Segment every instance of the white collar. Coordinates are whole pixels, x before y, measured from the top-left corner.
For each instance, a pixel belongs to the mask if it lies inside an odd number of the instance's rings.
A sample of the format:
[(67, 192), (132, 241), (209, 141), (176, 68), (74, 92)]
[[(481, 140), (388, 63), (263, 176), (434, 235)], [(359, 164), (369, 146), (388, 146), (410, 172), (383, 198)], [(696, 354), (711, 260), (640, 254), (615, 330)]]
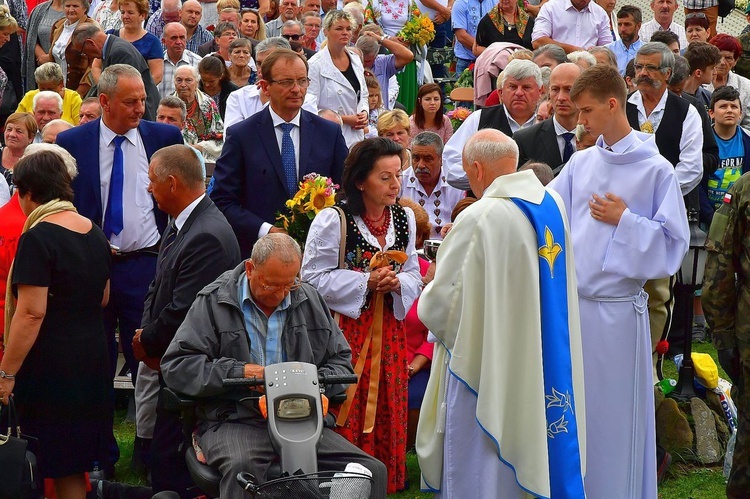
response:
[(187, 220), (197, 206), (202, 200), (205, 196), (205, 193), (203, 193), (191, 203), (183, 209), (180, 213), (174, 220), (174, 224), (178, 232), (178, 234)]
[(639, 90), (635, 91), (628, 100), (630, 103), (634, 104), (647, 120), (651, 114), (662, 111), (664, 110), (666, 103), (667, 97), (669, 93), (668, 89), (664, 91), (664, 92), (659, 101), (650, 114), (647, 115), (643, 101), (643, 96)]
[(275, 128), (284, 123), (290, 123), (294, 125), (298, 128), (300, 127), (300, 117), (301, 113), (299, 110), (293, 119), (288, 122), (282, 118), (273, 110), (272, 106), (268, 106), (269, 111), (272, 118), (273, 126)]
[(606, 149), (608, 146), (611, 150), (611, 151), (618, 154), (622, 154), (629, 150), (638, 139), (635, 130), (631, 130), (631, 132), (627, 135), (614, 144), (608, 145), (605, 141), (602, 134), (597, 141), (597, 146)]
[(565, 133), (575, 133), (575, 126), (572, 130), (568, 130), (559, 123), (555, 116), (553, 116), (553, 122), (556, 134), (557, 135), (559, 136)]
[[(109, 146), (118, 134), (111, 130), (105, 123), (103, 118), (100, 123), (100, 136), (104, 139), (105, 143)], [(132, 145), (136, 145), (138, 140), (138, 133), (137, 128), (133, 128), (124, 134), (122, 134)]]

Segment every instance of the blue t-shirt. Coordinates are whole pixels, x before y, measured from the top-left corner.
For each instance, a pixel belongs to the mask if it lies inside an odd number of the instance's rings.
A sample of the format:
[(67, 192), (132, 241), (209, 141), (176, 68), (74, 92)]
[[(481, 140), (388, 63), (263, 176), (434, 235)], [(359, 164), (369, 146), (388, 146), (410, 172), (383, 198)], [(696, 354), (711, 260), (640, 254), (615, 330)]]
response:
[(714, 134), (719, 150), (719, 157), (720, 161), (717, 169), (708, 179), (708, 197), (715, 210), (718, 210), (722, 203), (724, 196), (728, 190), (741, 176), (745, 167), (744, 162), (745, 152), (741, 128), (737, 127), (735, 134), (731, 139), (725, 140), (719, 137), (714, 130)]
[[(146, 61), (154, 59), (163, 59), (164, 54), (160, 40), (154, 35), (150, 33), (146, 33), (143, 37), (131, 43), (141, 53)], [(106, 34), (117, 36), (119, 37), (119, 29), (107, 30)]]

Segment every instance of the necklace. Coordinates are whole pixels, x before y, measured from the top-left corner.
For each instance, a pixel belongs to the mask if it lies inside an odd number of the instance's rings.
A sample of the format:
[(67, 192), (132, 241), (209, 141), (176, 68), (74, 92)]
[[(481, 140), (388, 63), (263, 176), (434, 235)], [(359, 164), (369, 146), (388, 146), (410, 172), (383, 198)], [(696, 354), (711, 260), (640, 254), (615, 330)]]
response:
[[(365, 224), (368, 229), (374, 236), (379, 237), (383, 236), (387, 233), (390, 223), (390, 218), (391, 216), (390, 209), (386, 208), (382, 216), (377, 219), (373, 220), (364, 215), (361, 216)], [(374, 225), (382, 220), (384, 220), (383, 224), (377, 227)]]

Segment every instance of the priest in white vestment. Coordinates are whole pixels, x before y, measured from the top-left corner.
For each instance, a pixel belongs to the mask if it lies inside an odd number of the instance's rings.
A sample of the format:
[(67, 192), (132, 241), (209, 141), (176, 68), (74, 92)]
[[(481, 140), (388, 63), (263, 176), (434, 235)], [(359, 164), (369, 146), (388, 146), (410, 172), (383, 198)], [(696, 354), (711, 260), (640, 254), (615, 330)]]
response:
[(473, 191), (482, 198), (460, 214), (438, 252), (435, 278), (422, 293), (418, 307), (419, 317), (437, 338), (431, 374), (421, 410), (416, 443), (424, 488), (447, 498), (468, 497), (511, 499), (529, 497), (582, 498), (585, 463), (585, 420), (582, 354), (572, 248), (564, 209), (557, 193), (545, 190), (532, 171), (516, 172), (518, 149), (512, 140), (495, 129), (483, 129), (470, 138), (463, 151), (464, 166)]
[(597, 140), (596, 146), (575, 153), (558, 176), (548, 185), (562, 196), (570, 222), (578, 288), (586, 393), (587, 465), (585, 483), (587, 499), (655, 499), (657, 495), (654, 396), (647, 298), (642, 286), (646, 280), (675, 275), (689, 246), (689, 233), (682, 194), (673, 166), (659, 153), (654, 136), (632, 130), (626, 118), (626, 86), (617, 69), (598, 65), (584, 71), (573, 85), (570, 96), (580, 111), (579, 121)]

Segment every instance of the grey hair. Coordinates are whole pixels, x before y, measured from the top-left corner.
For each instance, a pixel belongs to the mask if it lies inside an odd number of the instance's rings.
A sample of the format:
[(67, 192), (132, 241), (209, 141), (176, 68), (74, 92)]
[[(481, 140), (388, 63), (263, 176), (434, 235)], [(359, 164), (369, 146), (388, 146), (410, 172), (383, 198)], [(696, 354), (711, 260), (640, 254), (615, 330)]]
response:
[(410, 146), (417, 146), (434, 147), (438, 157), (442, 158), (444, 143), (441, 137), (437, 134), (433, 132), (429, 131), (425, 131), (416, 135), (412, 141)]
[(685, 57), (681, 56), (675, 56), (675, 62), (672, 74), (668, 82), (669, 85), (676, 85), (683, 82), (689, 77), (690, 73), (690, 65), (688, 61)]
[(349, 12), (342, 10), (330, 10), (325, 16), (323, 20), (323, 29), (327, 30), (331, 28), (334, 23), (340, 21), (347, 21), (351, 24), (352, 30), (357, 30), (357, 23), (353, 16)]
[(545, 186), (551, 182), (554, 178), (554, 173), (550, 166), (543, 162), (536, 162), (530, 160), (523, 164), (517, 171), (524, 171), (529, 170), (533, 171), (539, 181)]
[(377, 55), (380, 49), (380, 45), (376, 39), (370, 36), (360, 36), (357, 40), (355, 46), (361, 50), (363, 54), (367, 56)]
[(76, 159), (65, 149), (56, 144), (42, 143), (32, 143), (27, 146), (23, 153), (22, 157), (26, 157), (39, 152), (46, 151), (50, 151), (59, 155), (62, 159), (64, 163), (71, 180), (76, 177), (78, 172)]
[(94, 37), (98, 33), (102, 32), (101, 27), (96, 23), (85, 23), (77, 26), (71, 38), (71, 44), (78, 46), (83, 45), (84, 41)]
[(270, 52), (270, 51), (278, 49), (287, 49), (291, 50), (291, 46), (288, 40), (287, 40), (282, 37), (269, 37), (259, 42), (256, 46), (255, 50), (255, 54)]
[(540, 69), (534, 62), (527, 60), (511, 60), (501, 74), (502, 79), (501, 86), (504, 84), (506, 77), (510, 77), (521, 80), (531, 77), (533, 77), (540, 88), (543, 84), (543, 81)]
[(467, 163), (471, 164), (475, 162), (486, 165), (490, 165), (502, 158), (513, 158), (516, 163), (519, 155), (519, 150), (516, 142), (511, 139), (500, 141), (494, 138), (488, 137), (487, 134), (478, 133), (471, 137), (467, 142), (463, 150), (463, 160)]
[(284, 22), (282, 26), (282, 30), (284, 28), (299, 27), (301, 31), (302, 35), (303, 34), (305, 33), (305, 29), (303, 24), (299, 21), (295, 19), (291, 20), (289, 20)]
[(576, 51), (569, 53), (567, 57), (568, 61), (576, 64), (581, 60), (589, 64), (589, 66), (594, 66), (597, 62), (596, 58), (590, 53), (584, 50)]
[(167, 96), (161, 99), (158, 106), (164, 106), (168, 108), (175, 109), (180, 109), (181, 115), (181, 120), (184, 122), (186, 119), (187, 113), (186, 106), (185, 102), (178, 97), (171, 95), (173, 96)]
[(189, 69), (197, 83), (198, 82), (200, 81), (200, 74), (197, 67), (196, 66), (188, 65), (184, 65), (176, 68), (175, 68), (173, 76), (173, 82), (177, 75), (177, 72), (182, 69)]
[(565, 52), (563, 48), (557, 45), (553, 44), (549, 44), (538, 48), (533, 52), (533, 59), (535, 59), (539, 56), (544, 55), (554, 60), (559, 64), (567, 62), (567, 57)]
[(673, 53), (666, 44), (659, 42), (649, 42), (642, 45), (640, 49), (637, 52), (636, 56), (641, 55), (647, 56), (657, 54), (661, 54), (660, 71), (664, 74), (666, 74), (667, 69), (673, 71), (675, 64), (675, 58)]
[(301, 261), (302, 257), (302, 252), (298, 243), (292, 238), (286, 234), (280, 233), (269, 233), (256, 241), (251, 253), (251, 259), (256, 266), (262, 265), (273, 256), (285, 263), (293, 263)]
[(61, 66), (54, 62), (48, 62), (41, 65), (34, 71), (34, 76), (38, 86), (41, 83), (62, 83), (64, 80)]
[(580, 124), (578, 124), (575, 129), (575, 139), (580, 142), (589, 132), (587, 132), (584, 126)]
[[(180, 0), (162, 0), (161, 4), (161, 8), (162, 12), (165, 10), (172, 12), (175, 10), (180, 10), (182, 7), (182, 1)], [(164, 9), (164, 4), (166, 3), (171, 3), (176, 4), (177, 9)]]
[[(335, 117), (339, 125), (343, 127), (343, 120), (340, 114), (334, 110), (328, 109), (322, 109), (318, 111), (318, 116), (325, 119), (330, 119), (327, 117)], [(333, 121), (332, 119), (328, 121)]]
[[(89, 7), (90, 9), (90, 4), (89, 0), (78, 0), (81, 4), (82, 8), (83, 6), (84, 11), (88, 11)], [(63, 3), (64, 5), (64, 0)]]
[(351, 2), (345, 5), (343, 9), (346, 13), (347, 12), (354, 18), (355, 22), (353, 25), (353, 29), (357, 30), (357, 26), (361, 26), (364, 25), (364, 9), (363, 5), (355, 1), (356, 2)]
[(52, 99), (57, 103), (58, 107), (60, 113), (62, 113), (63, 105), (63, 100), (61, 96), (57, 92), (51, 91), (40, 91), (33, 97), (32, 102), (32, 109), (36, 111), (37, 104), (39, 100), (46, 99)]
[(614, 67), (618, 67), (618, 62), (616, 56), (612, 50), (604, 46), (596, 46), (588, 49), (588, 52), (593, 55), (600, 53), (604, 53), (608, 59), (609, 64)]
[(197, 156), (194, 149), (188, 145), (177, 144), (169, 146), (163, 148), (154, 153), (151, 159), (154, 175), (160, 180), (164, 180), (167, 176), (172, 176), (178, 179), (190, 189), (205, 188), (205, 178), (200, 161)]
[(121, 77), (138, 79), (142, 81), (142, 77), (140, 72), (132, 66), (127, 64), (115, 64), (106, 68), (101, 74), (98, 85), (99, 93), (109, 96), (113, 95), (116, 91), (118, 82)]
[(360, 35), (365, 32), (368, 31), (374, 32), (380, 36), (384, 35), (384, 33), (383, 29), (379, 25), (374, 23), (369, 23), (371, 24), (366, 24), (362, 27), (360, 31)]
[(45, 130), (50, 129), (56, 126), (62, 125), (65, 127), (60, 131), (68, 130), (75, 127), (73, 125), (65, 120), (61, 119), (54, 119), (47, 123), (41, 131), (43, 135)]

